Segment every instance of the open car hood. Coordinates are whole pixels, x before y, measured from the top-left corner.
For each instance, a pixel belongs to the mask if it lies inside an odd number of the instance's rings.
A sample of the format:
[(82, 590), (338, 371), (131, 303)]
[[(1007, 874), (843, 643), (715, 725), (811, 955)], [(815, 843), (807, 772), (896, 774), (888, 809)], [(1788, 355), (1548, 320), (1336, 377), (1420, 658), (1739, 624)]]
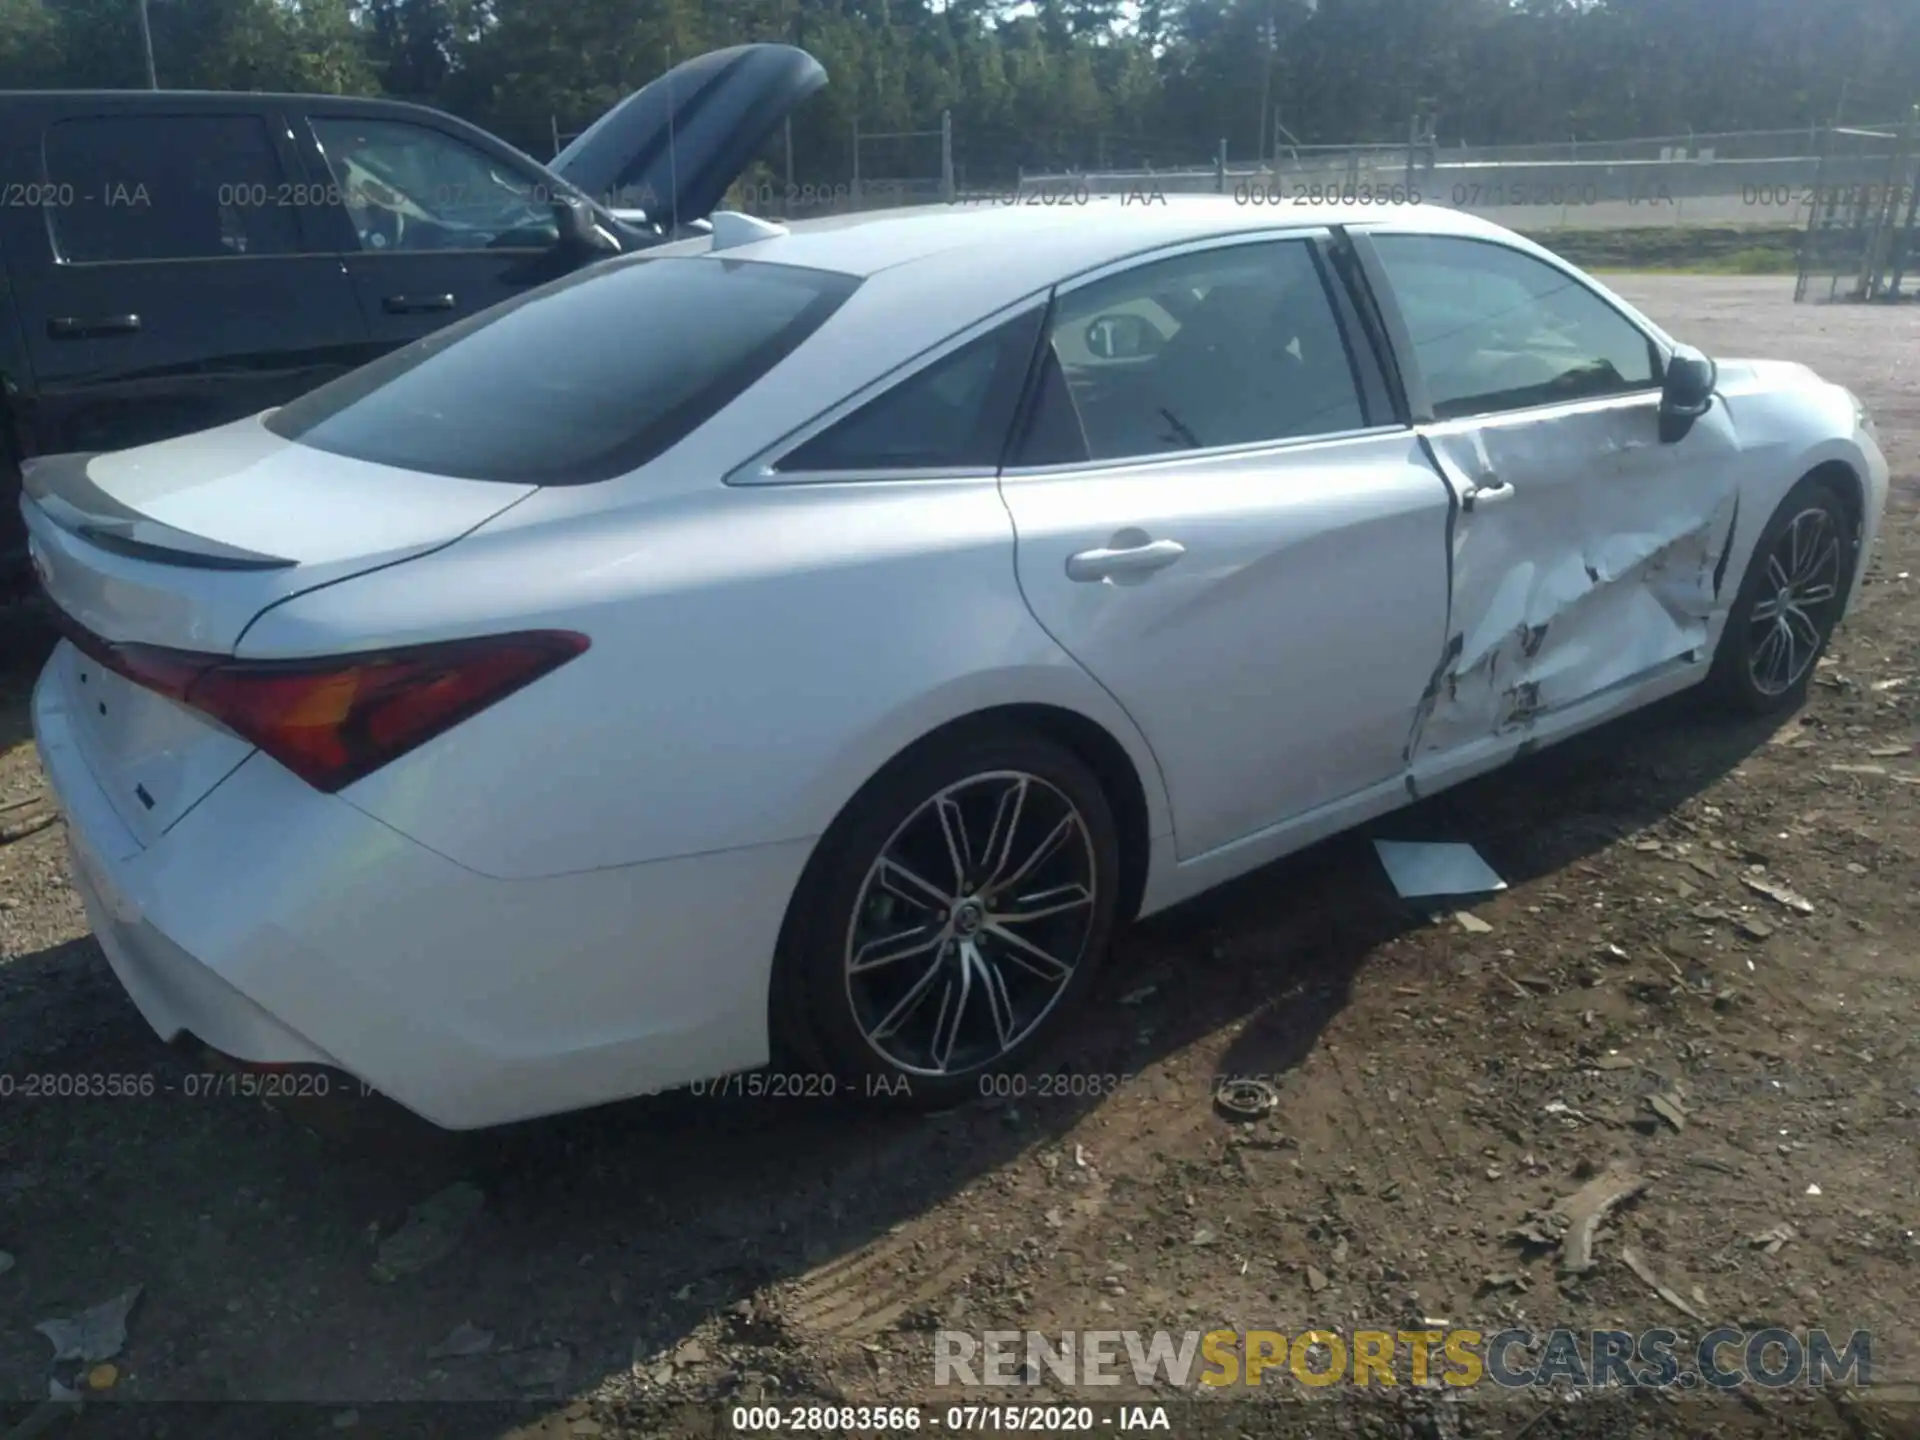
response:
[(799, 103), (827, 84), (826, 70), (810, 54), (795, 47), (775, 44), (750, 44), (713, 51), (681, 63), (616, 105), (563, 149), (547, 168), (612, 210), (643, 210), (650, 221), (667, 232), (708, 215), (779, 125)]

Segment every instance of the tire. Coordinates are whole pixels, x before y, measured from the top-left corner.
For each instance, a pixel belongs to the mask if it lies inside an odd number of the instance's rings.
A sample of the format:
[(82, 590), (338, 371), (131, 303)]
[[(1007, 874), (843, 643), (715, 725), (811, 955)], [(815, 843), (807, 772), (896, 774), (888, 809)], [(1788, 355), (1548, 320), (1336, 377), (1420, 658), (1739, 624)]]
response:
[(773, 1000), (776, 1053), (833, 1075), (857, 1095), (913, 1109), (941, 1109), (993, 1090), (993, 1079), (1027, 1064), (1083, 1000), (1111, 937), (1121, 874), (1119, 834), (1111, 807), (1096, 777), (1072, 750), (1016, 727), (995, 725), (935, 739), (907, 752), (870, 781), (830, 829), (803, 878), (777, 956)]
[(1860, 532), (1854, 509), (1839, 487), (1823, 477), (1807, 476), (1792, 489), (1771, 518), (1757, 542), (1718, 646), (1708, 683), (1716, 701), (1736, 713), (1755, 716), (1778, 713), (1800, 705), (1841, 614), (1855, 572)]

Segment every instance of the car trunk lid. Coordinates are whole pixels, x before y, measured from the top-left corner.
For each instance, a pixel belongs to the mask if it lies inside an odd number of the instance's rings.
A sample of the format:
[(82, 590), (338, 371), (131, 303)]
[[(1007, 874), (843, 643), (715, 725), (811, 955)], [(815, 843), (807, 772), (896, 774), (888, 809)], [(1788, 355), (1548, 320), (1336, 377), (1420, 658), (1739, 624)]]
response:
[(427, 475), (320, 453), (273, 435), (255, 417), (203, 433), (107, 456), (65, 455), (30, 461), (24, 469), (25, 510), (34, 569), (72, 644), (59, 649), (47, 675), (72, 723), (75, 742), (112, 804), (142, 845), (150, 844), (250, 753), (254, 747), (209, 717), (128, 677), (125, 657), (184, 652), (203, 657), (231, 657), (252, 620), (266, 609), (299, 593), (439, 550), (533, 492), (534, 487)]
[(27, 461), (22, 482), (35, 568), (51, 601), (81, 626), (110, 642), (134, 642), (216, 654), (230, 654), (248, 624), (266, 607), (306, 590), (442, 548), (534, 491), (534, 487), (425, 474), (324, 453), (274, 435), (254, 416), (205, 432), (106, 455), (61, 455)]

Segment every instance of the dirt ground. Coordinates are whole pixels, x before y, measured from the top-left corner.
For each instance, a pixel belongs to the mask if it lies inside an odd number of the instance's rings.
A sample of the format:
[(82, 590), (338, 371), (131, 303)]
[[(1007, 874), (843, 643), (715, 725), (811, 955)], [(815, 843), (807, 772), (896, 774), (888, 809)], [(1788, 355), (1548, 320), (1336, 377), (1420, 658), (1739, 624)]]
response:
[[(182, 1078), (206, 1067), (162, 1048), (109, 974), (74, 895), (27, 729), (25, 694), (44, 639), (15, 621), (0, 682), (0, 1074), (16, 1078), (0, 1112), (0, 1279), (0, 1432), (48, 1394), (51, 1346), (33, 1326), (143, 1286), (105, 1396), (131, 1400), (317, 1402), (216, 1427), (210, 1412), (88, 1407), (71, 1433), (170, 1415), (174, 1433), (374, 1434), (389, 1402), (521, 1400), (552, 1434), (663, 1434), (738, 1399), (953, 1400), (932, 1386), (933, 1328), (1396, 1328), (1428, 1317), (1479, 1328), (1768, 1326), (1873, 1332), (1873, 1388), (1850, 1402), (1769, 1399), (1711, 1411), (1643, 1398), (1601, 1424), (1535, 1397), (1494, 1407), (1369, 1408), (1342, 1391), (1284, 1424), (1251, 1404), (1230, 1406), (1233, 1433), (1680, 1434), (1734, 1423), (1860, 1435), (1920, 1435), (1920, 1404), (1885, 1398), (1920, 1367), (1920, 578), (1920, 308), (1793, 307), (1787, 281), (1640, 277), (1615, 283), (1673, 331), (1713, 353), (1798, 358), (1856, 389), (1874, 410), (1897, 479), (1862, 607), (1839, 634), (1804, 711), (1782, 724), (1728, 725), (1683, 698), (1380, 822), (1367, 835), (1474, 842), (1512, 887), (1473, 912), (1488, 930), (1422, 916), (1394, 897), (1363, 835), (1342, 837), (1124, 934), (1092, 1007), (1022, 1095), (917, 1120), (829, 1102), (675, 1095), (481, 1136), (448, 1136), (358, 1099), (313, 1118), (231, 1094), (185, 1099)], [(1600, 1228), (1595, 1270), (1562, 1281), (1553, 1249), (1516, 1244), (1510, 1232), (1616, 1160), (1651, 1183)], [(454, 1209), (476, 1186), (477, 1210), (447, 1217), (444, 1255), (383, 1281), (380, 1249), (430, 1195)], [(157, 1077), (149, 1098), (23, 1098), (20, 1079), (44, 1072)], [(1217, 1076), (1273, 1076), (1279, 1109), (1261, 1124), (1231, 1125), (1210, 1104)], [(433, 1411), (444, 1434), (503, 1434), (507, 1420), (477, 1408)], [(1809, 902), (1806, 914), (1748, 887), (1756, 867)], [(1672, 1301), (1622, 1260), (1630, 1248)]]

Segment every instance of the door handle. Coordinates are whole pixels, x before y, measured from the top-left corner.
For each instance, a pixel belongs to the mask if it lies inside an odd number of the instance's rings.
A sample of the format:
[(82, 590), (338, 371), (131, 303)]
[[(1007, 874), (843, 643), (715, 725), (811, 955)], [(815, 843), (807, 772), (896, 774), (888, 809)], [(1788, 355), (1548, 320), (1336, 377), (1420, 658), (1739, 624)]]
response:
[(1172, 540), (1159, 540), (1118, 548), (1099, 548), (1073, 554), (1066, 560), (1066, 574), (1071, 581), (1084, 583), (1112, 580), (1120, 584), (1143, 578), (1176, 563), (1186, 552), (1184, 545)]
[(449, 293), (422, 296), (399, 295), (383, 297), (382, 309), (390, 314), (405, 314), (452, 310), (456, 303), (455, 295)]
[(47, 328), (50, 337), (56, 339), (77, 339), (136, 333), (142, 328), (139, 314), (128, 314), (88, 317), (56, 317), (48, 319)]
[(1502, 502), (1513, 497), (1515, 490), (1511, 482), (1498, 482), (1478, 485), (1463, 495), (1463, 509), (1471, 511), (1480, 506)]

